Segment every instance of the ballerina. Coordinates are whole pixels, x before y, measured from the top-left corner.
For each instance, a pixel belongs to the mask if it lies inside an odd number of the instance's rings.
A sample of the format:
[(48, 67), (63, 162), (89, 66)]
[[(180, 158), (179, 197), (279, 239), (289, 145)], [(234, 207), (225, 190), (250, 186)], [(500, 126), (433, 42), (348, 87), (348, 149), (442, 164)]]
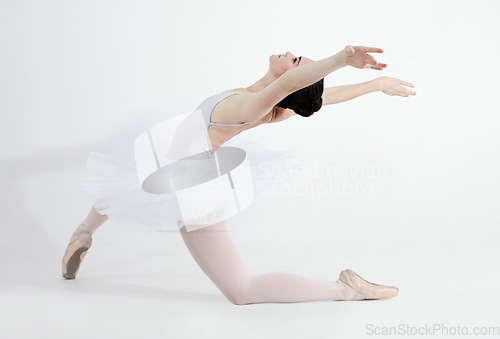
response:
[[(348, 66), (363, 69), (383, 70), (387, 65), (376, 61), (370, 53), (384, 53), (380, 48), (347, 45), (343, 50), (329, 57), (316, 61), (303, 56), (298, 57), (290, 52), (270, 56), (268, 72), (251, 86), (222, 92), (206, 99), (199, 107), (205, 119), (208, 154), (212, 155), (223, 145), (242, 132), (265, 123), (277, 123), (297, 115), (309, 117), (323, 106), (346, 101), (371, 92), (380, 91), (388, 95), (406, 97), (417, 94), (404, 86), (414, 88), (413, 84), (398, 79), (383, 76), (364, 83), (324, 88), (324, 77), (336, 70)], [(320, 300), (359, 300), (392, 298), (400, 292), (397, 287), (371, 283), (349, 269), (343, 270), (336, 281), (322, 280), (285, 272), (276, 272), (254, 275), (246, 270), (237, 249), (226, 228), (226, 219), (191, 230), (181, 224), (176, 225), (184, 242), (197, 264), (229, 301), (236, 305), (272, 302), (300, 302)], [(121, 209), (112, 209), (123, 200), (104, 197), (95, 203), (84, 220), (73, 233), (62, 260), (62, 276), (67, 279), (74, 279), (92, 242), (92, 234), (113, 214)], [(122, 206), (121, 211), (127, 210), (126, 206)], [(114, 166), (120, 166), (118, 161)]]

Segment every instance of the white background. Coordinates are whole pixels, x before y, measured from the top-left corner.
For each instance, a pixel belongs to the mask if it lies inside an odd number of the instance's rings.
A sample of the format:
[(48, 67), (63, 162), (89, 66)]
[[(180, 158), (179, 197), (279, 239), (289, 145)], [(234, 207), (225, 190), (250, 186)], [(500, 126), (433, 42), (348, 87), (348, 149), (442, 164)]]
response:
[[(187, 1), (0, 1), (0, 83), (1, 145), (0, 337), (29, 338), (87, 337), (250, 338), (358, 338), (366, 336), (368, 323), (376, 327), (406, 325), (415, 327), (438, 324), (449, 327), (499, 326), (497, 314), (499, 302), (499, 151), (498, 63), (500, 59), (498, 5), (495, 1)], [(324, 108), (309, 118), (294, 117), (280, 124), (268, 125), (302, 160), (306, 168), (334, 168), (337, 174), (300, 178), (293, 182), (295, 188), (311, 184), (315, 193), (332, 181), (342, 183), (344, 191), (331, 191), (319, 197), (309, 194), (281, 192), (268, 207), (253, 207), (227, 221), (250, 272), (287, 271), (336, 281), (341, 270), (349, 267), (370, 281), (399, 287), (400, 295), (383, 301), (286, 303), (236, 306), (229, 302), (193, 262), (178, 233), (162, 233), (121, 226), (111, 220), (95, 233), (94, 241), (76, 280), (62, 280), (60, 262), (71, 233), (87, 213), (92, 201), (78, 187), (90, 148), (114, 130), (115, 123), (134, 104), (152, 101), (180, 112), (194, 109), (203, 99), (218, 92), (251, 85), (267, 72), (269, 55), (290, 52), (317, 60), (339, 52), (347, 44), (381, 47), (385, 52), (374, 56), (389, 67), (382, 71), (344, 68), (325, 78), (326, 87), (363, 82), (384, 75), (412, 82), (418, 95), (407, 98), (389, 96), (378, 92)], [(348, 190), (357, 184), (369, 191), (357, 195)], [(362, 177), (372, 168), (383, 169), (374, 177)], [(340, 169), (350, 169), (346, 178), (339, 175)]]

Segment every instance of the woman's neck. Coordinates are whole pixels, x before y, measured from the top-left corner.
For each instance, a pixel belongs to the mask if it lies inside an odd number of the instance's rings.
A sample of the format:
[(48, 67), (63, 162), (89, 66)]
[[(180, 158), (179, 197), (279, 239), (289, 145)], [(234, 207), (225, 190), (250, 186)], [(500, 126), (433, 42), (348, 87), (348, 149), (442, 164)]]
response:
[(260, 79), (249, 87), (245, 88), (248, 92), (253, 93), (259, 92), (260, 91), (265, 88), (270, 84), (277, 79), (274, 75), (268, 72)]

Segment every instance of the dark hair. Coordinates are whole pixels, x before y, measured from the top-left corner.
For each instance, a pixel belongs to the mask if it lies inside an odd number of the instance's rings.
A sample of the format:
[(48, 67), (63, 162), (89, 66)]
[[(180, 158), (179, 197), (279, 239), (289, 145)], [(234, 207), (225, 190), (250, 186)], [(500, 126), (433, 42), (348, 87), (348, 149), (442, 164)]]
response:
[(290, 94), (278, 103), (276, 106), (283, 108), (290, 108), (296, 113), (300, 115), (305, 117), (309, 117), (315, 112), (319, 111), (322, 106), (322, 95), (324, 88), (324, 78), (315, 83)]

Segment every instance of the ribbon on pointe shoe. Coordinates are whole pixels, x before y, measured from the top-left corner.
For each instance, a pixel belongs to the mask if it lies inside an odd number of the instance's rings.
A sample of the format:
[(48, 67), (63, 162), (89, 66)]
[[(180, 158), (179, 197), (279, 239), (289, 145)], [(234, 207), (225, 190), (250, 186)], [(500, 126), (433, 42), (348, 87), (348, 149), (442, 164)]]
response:
[(330, 300), (347, 301), (370, 299), (370, 297), (346, 284), (340, 280), (330, 282), (330, 293), (329, 298)]
[(381, 285), (370, 282), (364, 279), (350, 269), (346, 269), (339, 274), (339, 280), (358, 291), (366, 295), (368, 297), (365, 299), (384, 299), (393, 297), (398, 295), (399, 291), (397, 287)]
[(92, 228), (89, 224), (84, 221), (76, 228), (70, 239), (69, 244), (73, 243), (76, 240), (82, 235), (80, 234), (88, 234), (92, 235)]

